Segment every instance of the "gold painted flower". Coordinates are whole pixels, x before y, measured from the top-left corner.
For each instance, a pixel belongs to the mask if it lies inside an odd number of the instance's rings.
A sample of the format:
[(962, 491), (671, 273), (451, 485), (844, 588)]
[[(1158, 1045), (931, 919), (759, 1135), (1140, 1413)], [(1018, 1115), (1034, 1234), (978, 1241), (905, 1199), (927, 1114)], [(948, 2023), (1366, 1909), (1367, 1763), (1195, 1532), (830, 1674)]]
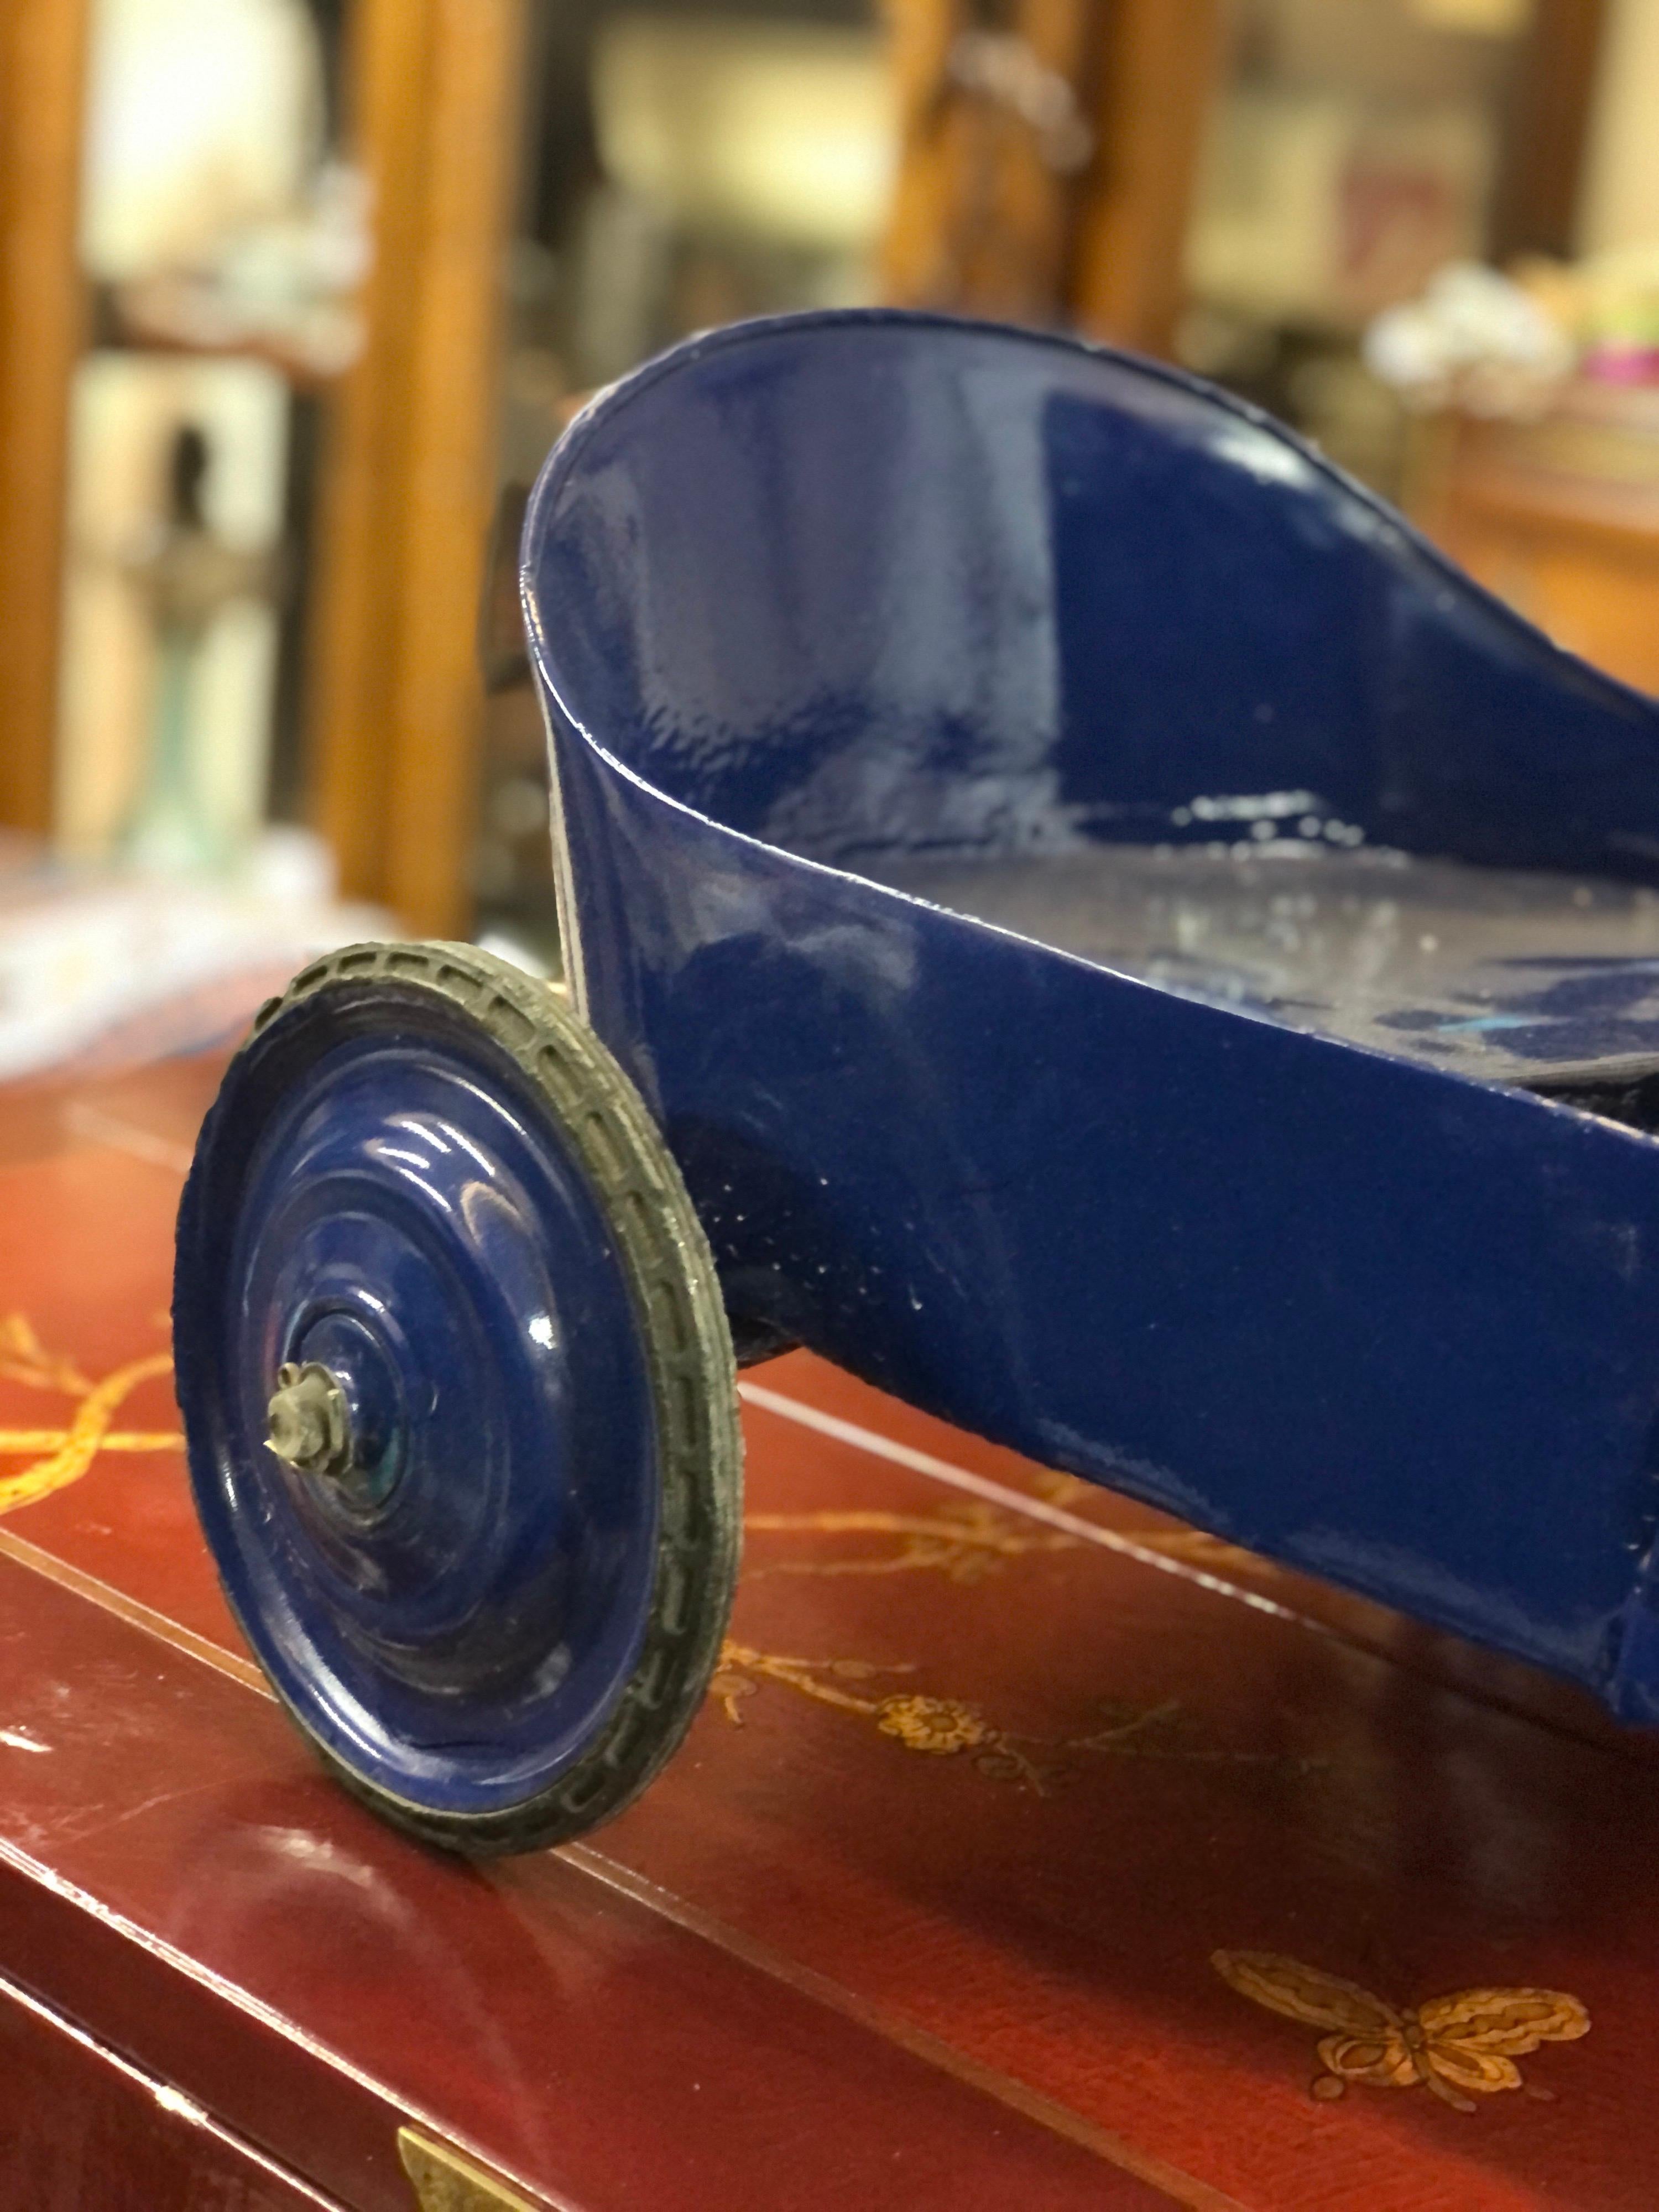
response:
[(880, 1730), (896, 1737), (911, 1750), (947, 1756), (988, 1744), (996, 1734), (969, 1705), (957, 1700), (914, 1694), (889, 1697), (882, 1701), (877, 1714)]

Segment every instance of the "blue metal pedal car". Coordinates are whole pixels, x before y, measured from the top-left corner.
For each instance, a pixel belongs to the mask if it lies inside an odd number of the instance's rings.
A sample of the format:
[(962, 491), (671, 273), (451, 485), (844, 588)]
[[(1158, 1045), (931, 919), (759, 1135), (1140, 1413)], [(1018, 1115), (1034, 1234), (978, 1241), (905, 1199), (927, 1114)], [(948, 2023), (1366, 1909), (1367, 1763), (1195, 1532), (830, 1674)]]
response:
[(363, 946), (318, 963), (260, 1018), (204, 1127), (179, 1221), (177, 1365), (201, 1515), (238, 1617), (283, 1700), (346, 1783), (418, 1834), (470, 1851), (523, 1848), (573, 1835), (627, 1803), (684, 1735), (716, 1657), (737, 1564), (740, 1478), (732, 1362), (799, 1342), (952, 1421), (1577, 1680), (1631, 1721), (1659, 1718), (1659, 708), (1555, 649), (1286, 432), (1183, 374), (1053, 337), (876, 312), (779, 319), (691, 342), (599, 398), (550, 458), (524, 535), (523, 598), (551, 743), (568, 988), (562, 994), (462, 945)]

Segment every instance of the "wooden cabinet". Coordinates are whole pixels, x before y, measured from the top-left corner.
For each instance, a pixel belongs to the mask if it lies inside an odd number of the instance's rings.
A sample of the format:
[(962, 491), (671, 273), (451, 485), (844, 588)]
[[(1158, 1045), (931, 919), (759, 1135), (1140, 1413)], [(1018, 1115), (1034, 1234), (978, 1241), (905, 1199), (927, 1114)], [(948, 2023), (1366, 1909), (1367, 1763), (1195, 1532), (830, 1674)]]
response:
[[(416, 928), (438, 935), (465, 930), (482, 693), (473, 643), (495, 471), (495, 352), (501, 258), (518, 147), (524, 0), (349, 0), (346, 13), (345, 154), (368, 173), (374, 196), (374, 259), (361, 299), (365, 342), (356, 364), (322, 391), (324, 451), (315, 526), (300, 552), (307, 568), (304, 807), (336, 849), (346, 892), (384, 902)], [(52, 829), (70, 385), (85, 342), (89, 299), (77, 258), (77, 204), (84, 125), (88, 0), (0, 0), (0, 824), (42, 833)]]
[(1410, 503), (1416, 520), (1461, 564), (1562, 645), (1641, 689), (1659, 693), (1659, 391), (1577, 386), (1538, 422), (1513, 424), (1454, 416), (1425, 426)]

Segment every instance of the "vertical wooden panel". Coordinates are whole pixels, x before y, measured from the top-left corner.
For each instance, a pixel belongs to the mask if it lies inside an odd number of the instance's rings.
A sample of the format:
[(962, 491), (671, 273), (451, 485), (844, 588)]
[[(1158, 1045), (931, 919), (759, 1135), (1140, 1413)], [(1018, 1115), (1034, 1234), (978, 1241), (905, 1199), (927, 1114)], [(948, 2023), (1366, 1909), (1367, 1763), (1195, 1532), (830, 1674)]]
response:
[(957, 0), (887, 0), (888, 61), (896, 84), (899, 121), (899, 159), (879, 260), (882, 298), (896, 306), (933, 305), (949, 287), (949, 234), (957, 155), (936, 114), (951, 46), (960, 21)]
[(375, 190), (376, 261), (366, 295), (367, 348), (338, 392), (325, 457), (307, 729), (315, 815), (336, 849), (348, 891), (386, 901), (414, 927), (439, 935), (464, 928), (482, 698), (473, 647), (493, 478), (501, 265), (518, 137), (521, 0), (357, 0), (350, 67), (351, 138)]
[(1581, 176), (1605, 24), (1605, 0), (1534, 0), (1533, 24), (1518, 52), (1504, 118), (1502, 153), (1493, 201), (1489, 251), (1499, 263), (1519, 252), (1569, 257), (1576, 249)]
[(1158, 353), (1168, 352), (1183, 296), (1182, 256), (1198, 158), (1221, 61), (1224, 31), (1223, 0), (1109, 0), (1106, 59), (1098, 74), (1097, 124), (1102, 151), (1079, 221), (1070, 299), (1073, 322), (1085, 333)]
[(380, 896), (387, 777), (386, 751), (398, 643), (391, 585), (394, 556), (404, 529), (398, 476), (407, 410), (404, 365), (414, 310), (419, 228), (421, 114), (426, 91), (427, 28), (423, 0), (356, 0), (349, 27), (347, 131), (352, 151), (372, 180), (374, 257), (362, 301), (367, 334), (363, 354), (331, 394), (322, 432), (317, 532), (310, 574), (306, 713), (307, 769), (313, 813), (335, 850), (344, 889), (356, 896)]
[[(963, 0), (893, 0), (890, 8), (893, 60), (900, 90), (901, 159), (882, 258), (882, 296), (896, 304), (939, 307), (1021, 321), (1053, 322), (1063, 319), (1066, 261), (1079, 179), (1048, 167), (1030, 126), (1004, 109), (947, 88), (948, 61), (956, 38), (980, 26)], [(1072, 84), (1087, 82), (1093, 59), (1094, 0), (1017, 0), (1007, 27), (1026, 42), (1035, 60)]]
[(1153, 351), (1166, 351), (1182, 295), (1182, 253), (1196, 163), (1223, 49), (1224, 0), (1016, 0), (1007, 20), (1040, 62), (1071, 82), (1097, 137), (1096, 157), (1079, 175), (1059, 175), (1044, 165), (1032, 130), (1010, 113), (949, 88), (948, 62), (954, 39), (979, 19), (966, 0), (889, 0), (902, 130), (898, 181), (883, 257), (884, 296), (899, 304), (947, 306), (1026, 322), (1060, 322)]
[(428, 930), (459, 928), (471, 903), (465, 878), (471, 851), (483, 698), (475, 647), (494, 487), (497, 403), (496, 350), (506, 228), (516, 169), (520, 111), (519, 0), (439, 0), (433, 10), (418, 312), (410, 337), (404, 563), (400, 585), (398, 681), (393, 701), (390, 842), (385, 894), (394, 908)]
[(0, 0), (0, 822), (40, 831), (49, 828), (52, 807), (70, 386), (83, 336), (83, 288), (78, 267), (76, 227), (81, 168), (86, 21), (85, 0)]

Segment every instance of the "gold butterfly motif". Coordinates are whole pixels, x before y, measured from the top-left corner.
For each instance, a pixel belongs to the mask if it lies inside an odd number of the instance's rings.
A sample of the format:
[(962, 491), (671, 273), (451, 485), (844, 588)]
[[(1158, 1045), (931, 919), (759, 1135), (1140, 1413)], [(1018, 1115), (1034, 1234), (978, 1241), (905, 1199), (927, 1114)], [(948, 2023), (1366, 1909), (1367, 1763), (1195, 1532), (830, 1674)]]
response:
[(1570, 1993), (1536, 1988), (1474, 1988), (1434, 1998), (1416, 2008), (1397, 2008), (1358, 1985), (1273, 1953), (1218, 1950), (1211, 1962), (1233, 1989), (1267, 2009), (1328, 2032), (1317, 2044), (1318, 2057), (1326, 2071), (1312, 2083), (1314, 2095), (1327, 2100), (1340, 2097), (1349, 2081), (1402, 2088), (1421, 2084), (1447, 2104), (1465, 2113), (1477, 2109), (1468, 2092), (1486, 2094), (1523, 2087), (1516, 2060), (1544, 2043), (1575, 2040), (1588, 2033), (1591, 2023), (1584, 2005)]

